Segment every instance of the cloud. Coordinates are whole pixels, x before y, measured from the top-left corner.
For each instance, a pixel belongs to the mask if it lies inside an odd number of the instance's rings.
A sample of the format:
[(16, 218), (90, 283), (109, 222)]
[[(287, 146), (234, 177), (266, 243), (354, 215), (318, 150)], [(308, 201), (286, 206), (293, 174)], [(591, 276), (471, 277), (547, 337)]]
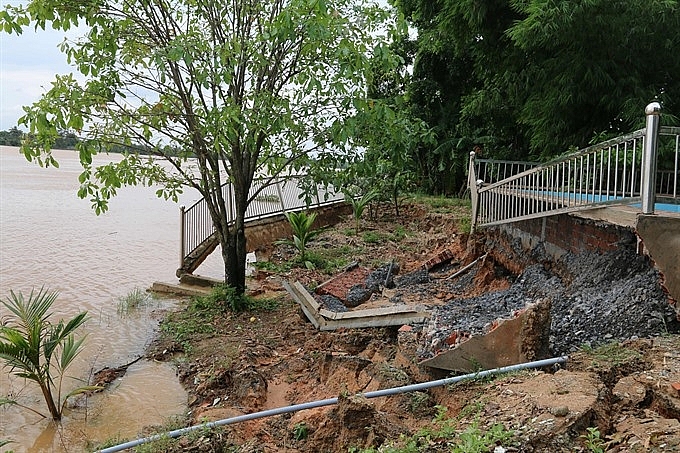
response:
[(83, 34), (84, 30), (78, 29), (65, 33), (49, 29), (36, 31), (30, 26), (20, 35), (10, 35), (0, 32), (0, 130), (6, 130), (16, 125), (18, 118), (23, 115), (22, 106), (30, 105), (38, 100), (42, 94), (50, 88), (56, 74), (67, 74), (75, 71), (66, 61), (66, 56), (58, 49), (58, 45), (67, 37), (71, 39)]

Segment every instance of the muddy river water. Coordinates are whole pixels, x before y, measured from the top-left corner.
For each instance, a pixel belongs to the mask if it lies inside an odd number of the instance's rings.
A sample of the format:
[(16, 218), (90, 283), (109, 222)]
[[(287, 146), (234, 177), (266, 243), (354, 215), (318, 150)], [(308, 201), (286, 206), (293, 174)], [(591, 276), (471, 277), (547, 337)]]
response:
[[(77, 198), (79, 166), (76, 152), (55, 151), (60, 168), (42, 168), (26, 161), (14, 147), (0, 147), (0, 298), (5, 299), (11, 290), (26, 294), (43, 286), (60, 293), (53, 307), (54, 319), (68, 318), (80, 311), (87, 310), (90, 318), (80, 332), (87, 335), (84, 350), (70, 370), (64, 384), (66, 390), (76, 387), (101, 368), (121, 366), (139, 357), (152, 338), (162, 311), (176, 305), (176, 300), (156, 298), (146, 306), (125, 315), (119, 314), (119, 300), (136, 289), (146, 289), (155, 281), (176, 282), (174, 274), (178, 264), (179, 209), (177, 204), (156, 198), (154, 188), (135, 187), (121, 189), (106, 214), (96, 216), (88, 201)], [(178, 383), (173, 365), (155, 363), (142, 360), (130, 366), (127, 374), (106, 391), (78, 401), (76, 406), (66, 410), (63, 422), (57, 425), (17, 406), (0, 408), (0, 439), (15, 441), (0, 450), (10, 448), (16, 452), (44, 452), (83, 451), (88, 441), (92, 444), (113, 438), (135, 438), (144, 426), (162, 423), (166, 418), (186, 411), (186, 395)], [(10, 375), (7, 367), (0, 370), (0, 396), (14, 398), (24, 405), (46, 412), (42, 397), (33, 385)], [(199, 270), (199, 274), (220, 277), (222, 268), (217, 252)], [(188, 205), (198, 197), (188, 192), (180, 202)], [(119, 158), (115, 156), (101, 156), (100, 161), (105, 162)], [(9, 313), (0, 305), (0, 317)]]

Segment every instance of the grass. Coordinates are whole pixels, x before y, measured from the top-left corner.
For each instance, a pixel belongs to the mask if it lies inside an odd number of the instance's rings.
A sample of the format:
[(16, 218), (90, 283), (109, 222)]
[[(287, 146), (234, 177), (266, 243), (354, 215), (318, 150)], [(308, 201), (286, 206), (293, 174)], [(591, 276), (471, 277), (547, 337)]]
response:
[(218, 332), (214, 322), (229, 312), (247, 311), (251, 312), (266, 311), (273, 311), (280, 307), (282, 296), (271, 298), (255, 298), (244, 295), (240, 296), (236, 295), (233, 289), (225, 285), (219, 285), (214, 287), (209, 295), (192, 297), (185, 310), (170, 314), (161, 325), (161, 332), (177, 342), (185, 353), (190, 354), (192, 348), (191, 344)]
[(582, 346), (580, 349), (590, 357), (592, 366), (596, 368), (600, 368), (620, 365), (631, 361), (640, 359), (642, 357), (640, 353), (633, 349), (625, 347), (616, 342), (613, 342), (594, 349), (587, 345)]
[[(455, 418), (450, 418), (445, 407), (437, 406), (438, 412), (431, 425), (421, 429), (411, 436), (403, 436), (398, 440), (392, 443), (386, 443), (378, 449), (372, 447), (365, 449), (352, 448), (348, 451), (355, 453), (415, 453), (433, 451), (449, 451), (455, 453), (485, 453), (491, 451), (497, 446), (510, 446), (516, 443), (514, 432), (505, 428), (502, 424), (498, 423), (486, 428), (480, 426), (478, 416), (480, 409), (480, 405), (472, 405), (471, 409), (467, 411), (465, 415), (475, 415), (474, 420), (465, 427), (461, 426), (461, 415)], [(436, 449), (439, 445), (443, 449)]]
[(373, 231), (367, 231), (363, 233), (362, 238), (363, 241), (368, 244), (377, 244), (384, 243), (389, 241), (398, 243), (408, 236), (408, 231), (402, 226), (397, 226), (392, 233), (385, 233)]
[(118, 298), (117, 313), (121, 316), (125, 316), (131, 313), (130, 312), (138, 310), (143, 307), (147, 307), (153, 299), (150, 293), (138, 287), (137, 286), (126, 295)]
[(469, 199), (461, 198), (456, 198), (440, 196), (432, 196), (417, 194), (413, 196), (415, 201), (430, 206), (434, 212), (441, 213), (446, 213), (459, 212), (459, 208), (463, 208), (470, 209), (471, 205), (471, 201)]

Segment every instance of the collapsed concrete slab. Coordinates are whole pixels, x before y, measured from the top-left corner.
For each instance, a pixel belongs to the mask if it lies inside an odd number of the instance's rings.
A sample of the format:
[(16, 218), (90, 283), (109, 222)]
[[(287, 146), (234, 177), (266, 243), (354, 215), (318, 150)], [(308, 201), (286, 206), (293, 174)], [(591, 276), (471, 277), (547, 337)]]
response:
[(537, 360), (549, 357), (550, 308), (552, 303), (547, 299), (532, 304), (522, 311), (517, 313), (513, 319), (501, 320), (493, 326), (492, 330), (485, 335), (475, 336), (461, 340), (458, 335), (454, 334), (457, 338), (451, 338), (447, 343), (455, 346), (454, 348), (440, 353), (433, 358), (420, 362), (425, 366), (446, 370), (467, 373), (483, 369), (489, 369)]
[(304, 287), (300, 282), (290, 283), (282, 280), (282, 285), (291, 296), (300, 306), (305, 315), (316, 328), (323, 331), (334, 330), (341, 328), (355, 328), (374, 327), (395, 326), (414, 323), (421, 323), (427, 320), (431, 315), (426, 312), (420, 312), (416, 308), (404, 305), (396, 305), (388, 307), (342, 312), (334, 312), (324, 309)]

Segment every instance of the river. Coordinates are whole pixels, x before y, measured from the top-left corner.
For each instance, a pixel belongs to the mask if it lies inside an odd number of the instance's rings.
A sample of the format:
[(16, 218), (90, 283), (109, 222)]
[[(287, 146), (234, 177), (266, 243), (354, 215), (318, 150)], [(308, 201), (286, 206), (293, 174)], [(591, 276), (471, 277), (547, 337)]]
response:
[[(88, 201), (77, 198), (78, 176), (81, 170), (76, 153), (72, 151), (54, 151), (61, 168), (42, 168), (26, 161), (17, 148), (1, 146), (0, 151), (0, 296), (4, 301), (10, 291), (28, 293), (43, 286), (60, 293), (53, 307), (53, 319), (68, 318), (83, 310), (88, 310), (89, 320), (81, 330), (87, 336), (83, 352), (67, 374), (74, 379), (65, 379), (66, 390), (82, 385), (76, 379), (87, 381), (91, 374), (105, 366), (114, 367), (126, 364), (140, 356), (152, 338), (164, 310), (172, 308), (178, 301), (157, 297), (146, 306), (124, 315), (118, 313), (119, 300), (135, 289), (146, 289), (155, 281), (174, 282), (179, 260), (179, 204), (157, 198), (154, 188), (130, 187), (121, 189), (105, 214), (96, 216)], [(15, 441), (3, 448), (21, 452), (84, 451), (87, 442), (91, 445), (112, 438), (135, 438), (145, 426), (162, 423), (169, 417), (186, 412), (186, 394), (178, 383), (175, 366), (142, 360), (130, 366), (126, 375), (104, 392), (79, 400), (76, 407), (68, 408), (61, 424), (55, 424), (17, 406), (0, 408), (0, 439)], [(0, 370), (0, 396), (13, 396), (22, 404), (46, 413), (47, 409), (37, 388), (21, 379), (11, 376), (7, 367)], [(219, 254), (215, 252), (198, 271), (202, 275), (220, 277), (223, 269)], [(194, 192), (182, 196), (180, 202), (188, 205), (197, 198)], [(109, 162), (121, 156), (96, 156), (99, 163)], [(8, 310), (0, 305), (0, 316), (7, 316)]]

